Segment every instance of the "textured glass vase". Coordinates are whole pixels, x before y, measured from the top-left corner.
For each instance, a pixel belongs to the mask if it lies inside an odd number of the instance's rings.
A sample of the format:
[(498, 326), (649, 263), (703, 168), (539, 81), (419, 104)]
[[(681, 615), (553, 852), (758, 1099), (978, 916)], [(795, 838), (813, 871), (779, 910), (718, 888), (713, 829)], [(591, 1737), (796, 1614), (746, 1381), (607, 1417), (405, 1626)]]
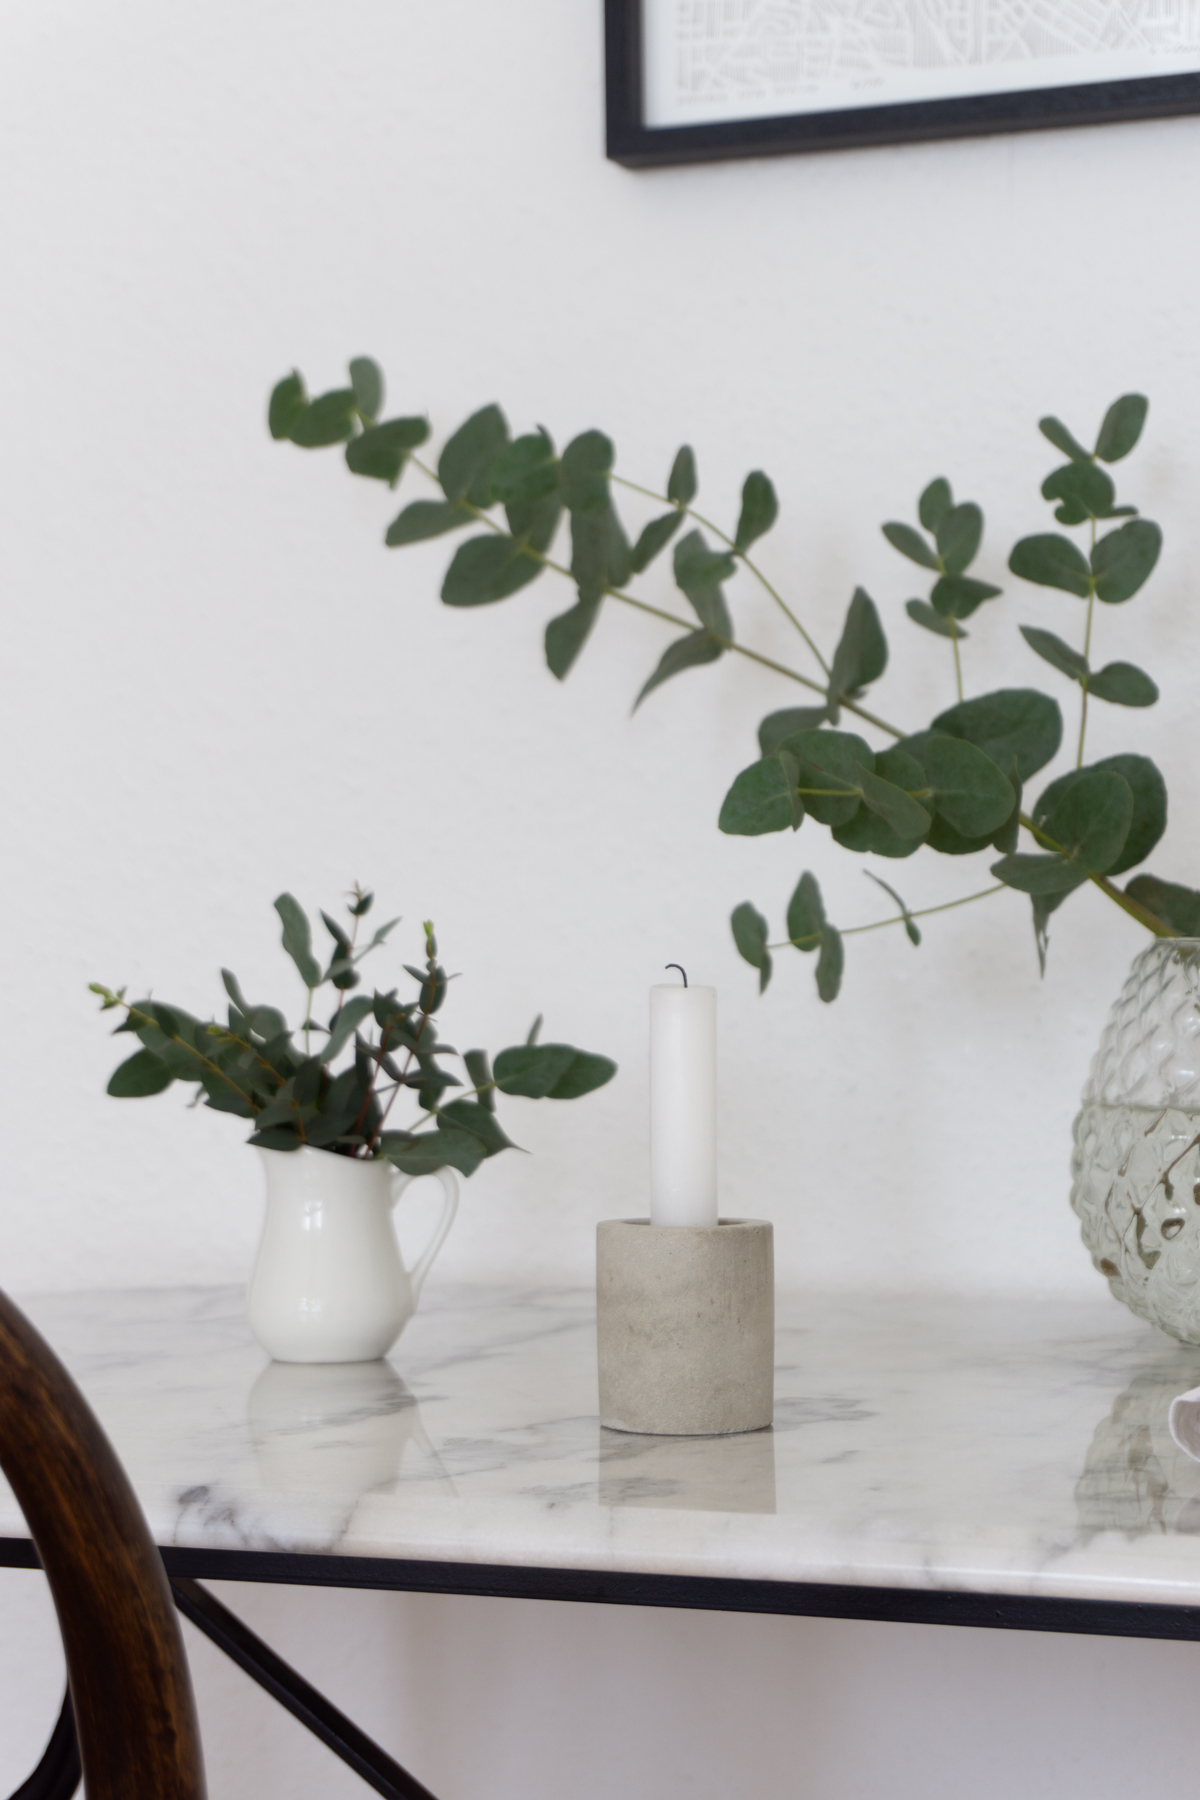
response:
[(1200, 939), (1157, 939), (1136, 958), (1121, 994), (1105, 1026), (1075, 1122), (1071, 1204), (1080, 1219), (1083, 1239), (1115, 1297), (1170, 1336), (1200, 1346)]

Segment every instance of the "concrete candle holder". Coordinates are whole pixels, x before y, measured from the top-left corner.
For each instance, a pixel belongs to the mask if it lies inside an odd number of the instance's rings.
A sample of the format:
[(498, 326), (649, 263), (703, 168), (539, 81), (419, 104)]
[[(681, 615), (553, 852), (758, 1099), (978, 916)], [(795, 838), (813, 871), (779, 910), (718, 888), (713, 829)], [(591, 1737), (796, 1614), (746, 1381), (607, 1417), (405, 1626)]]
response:
[(662, 1227), (641, 1219), (600, 1222), (597, 1233), (597, 1317), (601, 1424), (611, 1429), (660, 1435), (718, 1435), (758, 1430), (771, 1425), (773, 1415), (774, 1310), (773, 1231), (770, 1222), (728, 1219), (710, 1227)]

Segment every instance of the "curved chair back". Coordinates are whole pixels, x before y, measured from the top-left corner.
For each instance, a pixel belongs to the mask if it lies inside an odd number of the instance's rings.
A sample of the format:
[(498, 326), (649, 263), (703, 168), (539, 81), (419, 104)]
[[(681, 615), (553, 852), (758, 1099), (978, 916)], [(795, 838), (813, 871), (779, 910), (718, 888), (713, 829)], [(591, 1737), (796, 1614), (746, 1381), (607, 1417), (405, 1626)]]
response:
[(197, 1722), (182, 1638), (162, 1564), (128, 1480), (100, 1427), (70, 1376), (21, 1312), (0, 1292), (0, 1463), (23, 1513), (52, 1591), (63, 1641), (87, 1800), (204, 1800), (205, 1791)]

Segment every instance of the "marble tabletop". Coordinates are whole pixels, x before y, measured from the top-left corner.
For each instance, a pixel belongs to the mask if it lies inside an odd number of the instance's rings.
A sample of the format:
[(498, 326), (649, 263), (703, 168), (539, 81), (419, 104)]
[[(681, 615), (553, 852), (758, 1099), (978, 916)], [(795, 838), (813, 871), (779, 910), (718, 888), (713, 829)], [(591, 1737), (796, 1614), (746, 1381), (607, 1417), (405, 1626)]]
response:
[[(780, 1296), (774, 1429), (725, 1439), (664, 1439), (604, 1431), (597, 1419), (593, 1298), (585, 1291), (542, 1287), (451, 1288), (435, 1282), (388, 1362), (320, 1367), (272, 1364), (249, 1336), (239, 1290), (91, 1292), (21, 1302), (75, 1375), (124, 1461), (159, 1545), (409, 1559), (541, 1569), (578, 1569), (1200, 1605), (1200, 1467), (1176, 1449), (1166, 1429), (1169, 1399), (1200, 1381), (1200, 1354), (1170, 1342), (1107, 1299)], [(11, 1493), (0, 1480), (0, 1538), (27, 1536)]]

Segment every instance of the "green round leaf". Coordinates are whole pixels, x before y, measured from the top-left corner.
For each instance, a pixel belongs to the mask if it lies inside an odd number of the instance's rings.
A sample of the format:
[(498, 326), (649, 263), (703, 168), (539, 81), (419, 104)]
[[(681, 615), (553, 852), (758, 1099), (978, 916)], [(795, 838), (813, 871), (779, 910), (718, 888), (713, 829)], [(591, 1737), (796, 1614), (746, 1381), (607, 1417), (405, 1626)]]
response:
[[(1025, 782), (1057, 754), (1062, 738), (1062, 716), (1056, 701), (1036, 689), (1002, 689), (961, 703), (939, 714), (933, 721), (933, 730), (972, 742), (1006, 772), (1016, 758), (1018, 778)], [(920, 734), (908, 744), (923, 740), (925, 734)]]
[(772, 756), (749, 766), (736, 777), (723, 802), (718, 819), (718, 829), (725, 834), (751, 836), (768, 834), (791, 828), (793, 824), (793, 808), (787, 778), (777, 756)]
[(1091, 566), (1096, 579), (1096, 597), (1111, 604), (1124, 602), (1137, 592), (1148, 578), (1158, 559), (1162, 545), (1162, 533), (1157, 525), (1145, 519), (1136, 519), (1108, 534), (1097, 543), (1091, 557)]
[(1113, 662), (1090, 676), (1088, 683), (1089, 693), (1108, 702), (1133, 707), (1145, 707), (1154, 704), (1159, 699), (1159, 690), (1151, 678), (1137, 666), (1124, 662)]
[(1086, 598), (1091, 590), (1091, 572), (1083, 555), (1071, 541), (1057, 534), (1040, 534), (1020, 540), (1014, 547), (1009, 559), (1010, 571), (1022, 578), (1041, 585), (1048, 586)]
[(941, 817), (964, 836), (987, 836), (1004, 824), (1011, 814), (1014, 796), (1011, 784), (992, 759), (970, 742), (934, 733), (926, 742), (922, 756), (933, 792), (932, 801)]

